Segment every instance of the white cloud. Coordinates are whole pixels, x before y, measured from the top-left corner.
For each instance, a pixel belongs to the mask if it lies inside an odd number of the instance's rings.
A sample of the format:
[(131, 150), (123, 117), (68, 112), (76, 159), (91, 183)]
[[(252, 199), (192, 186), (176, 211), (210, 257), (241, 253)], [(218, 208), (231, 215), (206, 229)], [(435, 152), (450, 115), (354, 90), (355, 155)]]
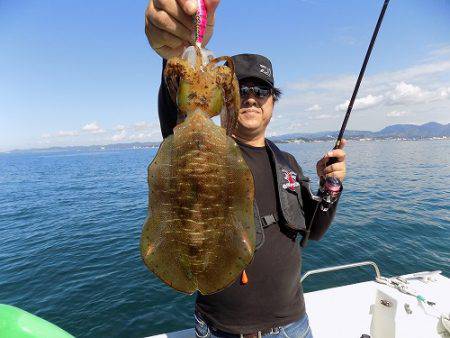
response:
[(97, 124), (99, 123), (95, 122), (91, 122), (93, 123), (89, 123), (83, 126), (82, 129), (83, 131), (95, 134), (100, 133), (106, 132)]
[(58, 137), (68, 137), (77, 136), (80, 134), (76, 131), (58, 131), (56, 135)]
[(435, 46), (433, 46), (438, 48), (432, 49), (429, 53), (431, 61), (433, 59), (444, 57), (450, 55), (450, 45), (448, 44), (443, 44), (445, 45)]
[(439, 97), (443, 99), (449, 97), (450, 95), (450, 87), (446, 87), (448, 88), (443, 88), (439, 89), (438, 93)]
[(148, 123), (144, 121), (141, 121), (134, 124), (133, 127), (135, 131), (143, 131), (151, 129), (151, 125)]
[[(366, 96), (355, 100), (353, 107), (353, 109), (357, 110), (366, 109), (374, 106), (380, 103), (383, 99), (383, 95), (374, 96), (372, 95), (368, 95)], [(347, 100), (347, 101), (336, 106), (335, 109), (337, 111), (346, 111), (351, 100)]]
[(51, 141), (47, 139), (48, 140), (40, 140), (39, 139), (38, 144), (42, 146), (47, 146), (51, 144)]
[(390, 100), (389, 104), (402, 104), (406, 105), (410, 104), (425, 103), (445, 99), (450, 96), (450, 87), (443, 87), (433, 90), (425, 90), (418, 86), (413, 85), (405, 82), (400, 82), (388, 95)]
[(311, 120), (319, 120), (330, 119), (334, 119), (338, 117), (340, 115), (334, 114), (336, 115), (326, 114), (318, 114), (320, 115), (315, 115), (308, 117)]
[[(443, 123), (449, 123), (450, 99), (450, 44), (435, 46), (430, 46), (430, 50), (421, 60), (404, 68), (391, 71), (386, 71), (365, 76), (362, 83), (358, 97), (354, 105), (354, 112), (349, 122), (349, 129), (355, 129), (378, 130), (392, 123), (393, 118), (403, 117), (405, 122), (420, 124), (432, 121)], [(276, 106), (276, 113), (285, 117), (277, 118), (271, 126), (271, 131), (276, 131), (280, 134), (286, 133), (292, 123), (292, 117), (301, 122), (307, 121), (311, 123), (307, 128), (303, 125), (302, 132), (339, 129), (334, 118), (342, 115), (332, 115), (336, 112), (342, 112), (347, 109), (349, 101), (344, 102), (352, 93), (356, 80), (357, 74), (350, 75), (324, 76), (305, 78), (298, 82), (288, 83), (282, 99)], [(312, 108), (320, 102), (321, 113), (311, 114)]]
[(292, 83), (288, 84), (288, 89), (301, 90), (347, 90), (354, 86), (355, 81), (357, 76), (349, 75), (340, 76), (331, 78), (321, 78), (315, 79), (311, 81), (301, 81), (296, 83)]
[(62, 130), (55, 132), (46, 132), (40, 135), (39, 139), (34, 142), (43, 146), (71, 146), (75, 145), (79, 146), (104, 144), (122, 142), (160, 142), (162, 139), (159, 123), (155, 121), (146, 122), (142, 121), (140, 122), (125, 124), (118, 124), (112, 127), (103, 129), (98, 122), (92, 122), (86, 124), (77, 130)]
[[(424, 55), (424, 59), (405, 68), (368, 75), (364, 78), (355, 105), (356, 112), (350, 118), (348, 129), (378, 130), (398, 119), (405, 122), (418, 124), (433, 121), (449, 124), (450, 98), (450, 45), (444, 45)], [(347, 109), (348, 101), (344, 102), (351, 94), (355, 84), (357, 74), (311, 77), (295, 83), (286, 84), (283, 98), (275, 105), (274, 120), (269, 124), (268, 134), (277, 135), (295, 132), (311, 132), (327, 130), (337, 130), (340, 126), (339, 119), (343, 118), (343, 112)], [(64, 131), (41, 134), (40, 141), (53, 145), (66, 144), (99, 144), (103, 142), (161, 141), (159, 124), (157, 120), (149, 121), (129, 122), (112, 126), (104, 131), (98, 122), (91, 122), (76, 131)], [(72, 138), (66, 136), (76, 136)]]
[[(450, 60), (436, 61), (418, 64), (401, 70), (385, 72), (370, 76), (366, 76), (363, 80), (363, 87), (366, 88), (368, 87), (373, 89), (378, 88), (386, 88), (392, 83), (396, 83), (404, 81), (414, 81), (415, 79), (427, 77), (432, 75), (445, 74), (450, 71)], [(342, 76), (316, 78), (309, 81), (300, 81), (296, 83), (292, 83), (288, 84), (288, 88), (301, 91), (315, 90), (338, 91), (351, 92), (356, 82), (356, 75), (340, 75)]]
[(116, 142), (118, 141), (122, 141), (126, 139), (127, 134), (125, 130), (121, 130), (119, 133), (115, 134), (111, 137), (111, 140)]
[(133, 134), (129, 136), (129, 140), (144, 140), (148, 135), (149, 134), (141, 133), (136, 133), (138, 134)]
[(389, 79), (394, 82), (413, 80), (415, 78), (427, 76), (438, 73), (445, 73), (450, 71), (450, 61), (440, 61), (436, 62), (426, 63), (410, 67), (404, 70), (397, 71), (389, 73), (383, 73), (379, 75), (382, 78)]
[(388, 117), (399, 117), (404, 116), (409, 114), (408, 112), (404, 111), (398, 111), (394, 110), (394, 111), (389, 112), (385, 115)]
[(396, 103), (406, 103), (416, 101), (420, 101), (428, 95), (420, 87), (409, 84), (404, 82), (400, 82), (402, 83), (397, 84), (394, 90), (389, 94), (389, 98)]
[(310, 112), (313, 111), (319, 111), (323, 108), (319, 105), (317, 104), (313, 104), (315, 105), (311, 106), (304, 111)]
[(295, 130), (295, 131), (299, 131), (299, 129), (307, 125), (307, 123), (303, 123), (297, 122), (299, 123), (293, 123), (288, 126), (288, 130), (290, 131)]

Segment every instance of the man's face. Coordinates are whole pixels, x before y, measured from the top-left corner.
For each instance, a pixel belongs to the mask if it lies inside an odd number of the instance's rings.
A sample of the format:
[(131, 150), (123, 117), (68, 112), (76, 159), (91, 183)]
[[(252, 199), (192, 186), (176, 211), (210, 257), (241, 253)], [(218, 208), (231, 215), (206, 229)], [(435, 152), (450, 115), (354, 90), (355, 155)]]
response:
[[(258, 137), (265, 137), (265, 131), (271, 119), (274, 105), (273, 97), (271, 93), (264, 97), (257, 96), (252, 90), (246, 95), (241, 95), (241, 106), (238, 117), (238, 127), (236, 132), (236, 136), (246, 139)], [(257, 86), (261, 88), (270, 89), (265, 83), (256, 79), (244, 79), (239, 83), (240, 87), (252, 87)]]

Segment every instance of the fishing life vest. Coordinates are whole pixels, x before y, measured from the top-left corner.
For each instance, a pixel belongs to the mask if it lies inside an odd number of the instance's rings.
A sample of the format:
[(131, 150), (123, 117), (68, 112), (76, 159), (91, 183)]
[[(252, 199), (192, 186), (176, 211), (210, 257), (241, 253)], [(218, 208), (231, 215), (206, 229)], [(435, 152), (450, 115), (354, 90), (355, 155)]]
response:
[(303, 173), (292, 167), (285, 155), (272, 141), (266, 139), (266, 145), (269, 150), (269, 155), (274, 164), (277, 192), (277, 196), (279, 200), (280, 209), (279, 215), (260, 215), (256, 201), (254, 204), (254, 211), (256, 231), (256, 249), (260, 248), (264, 242), (264, 229), (272, 224), (277, 223), (285, 227), (295, 236), (299, 233), (303, 233), (306, 231), (305, 216), (303, 208), (303, 202), (301, 189), (309, 189), (310, 181), (308, 177), (303, 176)]

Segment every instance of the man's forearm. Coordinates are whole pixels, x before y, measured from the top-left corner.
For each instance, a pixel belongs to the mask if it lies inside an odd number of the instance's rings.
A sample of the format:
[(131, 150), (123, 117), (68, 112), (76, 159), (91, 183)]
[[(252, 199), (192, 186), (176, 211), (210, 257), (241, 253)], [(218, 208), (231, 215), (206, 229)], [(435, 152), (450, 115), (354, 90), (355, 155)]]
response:
[(319, 206), (317, 210), (311, 227), (310, 234), (310, 239), (315, 240), (320, 240), (323, 236), (330, 226), (334, 218), (336, 212), (338, 200), (332, 205), (331, 205), (327, 211), (322, 211)]

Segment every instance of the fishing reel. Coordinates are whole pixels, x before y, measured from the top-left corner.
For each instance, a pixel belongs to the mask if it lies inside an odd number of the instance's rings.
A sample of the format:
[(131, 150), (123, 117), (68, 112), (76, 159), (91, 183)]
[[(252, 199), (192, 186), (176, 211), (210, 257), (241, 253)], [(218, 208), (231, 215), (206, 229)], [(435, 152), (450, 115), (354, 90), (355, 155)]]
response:
[[(342, 183), (337, 177), (331, 176), (332, 177), (320, 178), (320, 186), (318, 195), (321, 199), (320, 208), (323, 211), (328, 211), (331, 205), (336, 202), (342, 190)], [(327, 161), (326, 166), (329, 166), (338, 162), (337, 158), (333, 157)], [(339, 145), (342, 140), (338, 139), (336, 144), (333, 149), (338, 149)]]
[(319, 209), (324, 212), (328, 211), (331, 206), (336, 203), (342, 190), (342, 182), (338, 178), (334, 177), (326, 177), (325, 179), (321, 179), (320, 183), (320, 187), (318, 193), (316, 194), (313, 193), (308, 179), (307, 187), (309, 195), (316, 203), (313, 215), (306, 227), (306, 229), (300, 242), (301, 247), (306, 247), (309, 237), (312, 225), (316, 216), (317, 210)]
[(325, 179), (321, 179), (319, 189), (316, 195), (312, 191), (309, 178), (307, 180), (308, 184), (306, 185), (308, 193), (311, 199), (316, 202), (316, 206), (322, 211), (327, 211), (337, 200), (343, 188), (342, 183), (338, 178), (334, 177), (326, 177)]
[(319, 190), (319, 196), (321, 200), (320, 207), (321, 211), (328, 211), (331, 205), (333, 205), (337, 200), (342, 190), (342, 182), (338, 178), (334, 177), (326, 177), (326, 179), (322, 181)]
[[(301, 247), (306, 247), (309, 237), (312, 225), (316, 216), (317, 210), (319, 209), (323, 212), (327, 212), (332, 205), (337, 202), (338, 199), (343, 188), (342, 183), (337, 177), (331, 176), (325, 178), (321, 178), (320, 182), (320, 186), (317, 194), (314, 194), (311, 189), (311, 185), (309, 183), (309, 179), (307, 180), (308, 184), (306, 185), (310, 198), (316, 202), (316, 204), (313, 215), (306, 227), (306, 230), (300, 242)], [(327, 166), (337, 162), (337, 158), (332, 158), (327, 162)]]

